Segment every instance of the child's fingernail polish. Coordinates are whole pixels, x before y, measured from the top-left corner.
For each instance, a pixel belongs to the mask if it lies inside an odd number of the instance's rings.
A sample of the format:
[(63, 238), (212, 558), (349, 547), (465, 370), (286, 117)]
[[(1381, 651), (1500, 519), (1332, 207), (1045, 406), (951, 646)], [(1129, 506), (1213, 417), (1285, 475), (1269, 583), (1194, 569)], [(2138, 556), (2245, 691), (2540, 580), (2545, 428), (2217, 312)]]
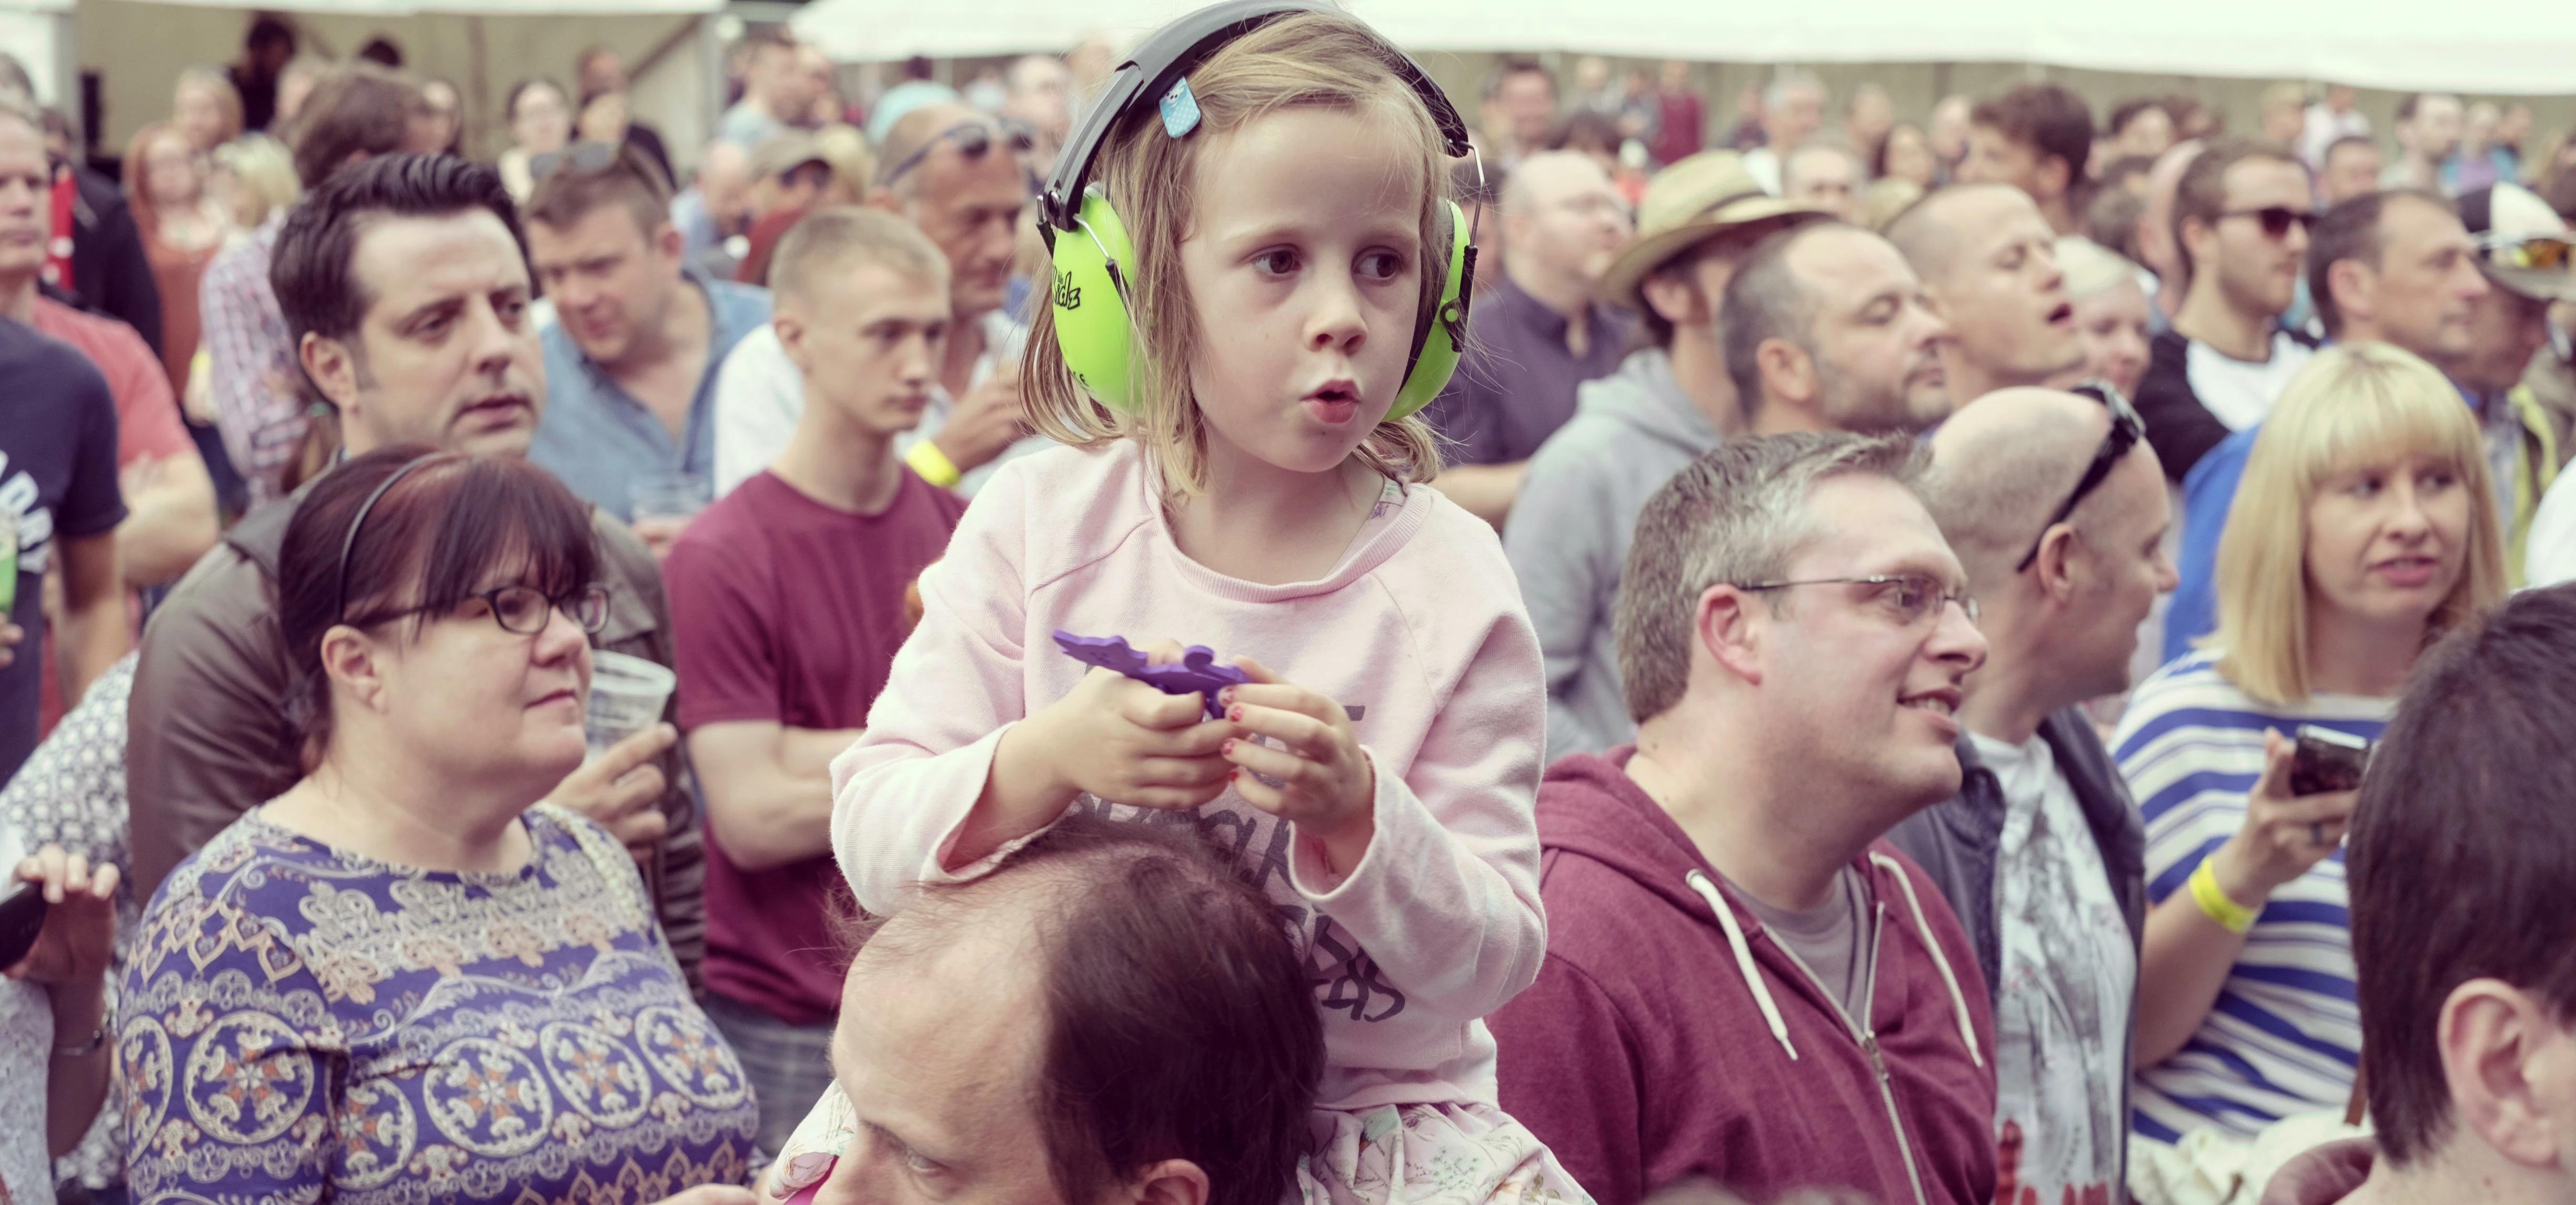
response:
[(1231, 721), (1241, 723), (1243, 716), (1243, 710), (1240, 706), (1236, 706), (1229, 709), (1227, 718)]
[(1236, 745), (1236, 741), (1230, 739), (1222, 743), (1221, 752), (1222, 755), (1231, 756), (1235, 750)]

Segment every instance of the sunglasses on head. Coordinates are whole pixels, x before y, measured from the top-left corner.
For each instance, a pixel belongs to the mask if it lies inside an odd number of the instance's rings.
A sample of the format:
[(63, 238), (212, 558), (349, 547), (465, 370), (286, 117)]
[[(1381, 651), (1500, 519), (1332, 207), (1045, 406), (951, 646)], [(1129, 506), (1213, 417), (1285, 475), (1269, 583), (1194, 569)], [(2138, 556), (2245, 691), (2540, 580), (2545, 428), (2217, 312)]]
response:
[(2285, 206), (2268, 206), (2259, 208), (2224, 211), (2220, 217), (2253, 217), (2260, 223), (2261, 230), (2267, 238), (2278, 240), (2285, 237), (2294, 223), (2304, 230), (2312, 232), (2318, 216), (2314, 211), (2295, 209)]
[(2027, 571), (2039, 553), (2049, 530), (2068, 519), (2074, 509), (2106, 479), (2111, 469), (2143, 438), (2142, 422), (2127, 400), (2114, 386), (2102, 381), (2088, 381), (2068, 391), (2098, 401), (2110, 412), (2111, 426), (2083, 475), (2074, 488), (2042, 526), (2030, 549), (2014, 568), (2016, 573)]
[(529, 160), (531, 181), (542, 181), (567, 168), (585, 175), (605, 171), (619, 162), (622, 150), (619, 145), (593, 141), (574, 142), (561, 149), (535, 155)]
[(879, 186), (891, 183), (917, 166), (942, 142), (953, 142), (968, 160), (980, 160), (990, 152), (998, 139), (1006, 141), (1014, 152), (1025, 155), (1034, 149), (1034, 135), (1029, 127), (1017, 121), (1002, 119), (998, 123), (968, 122), (953, 126), (935, 135), (879, 175)]
[(2487, 266), (2501, 269), (2551, 271), (2568, 269), (2576, 259), (2576, 244), (2562, 237), (2538, 236), (2525, 238), (2482, 240), (2479, 251)]

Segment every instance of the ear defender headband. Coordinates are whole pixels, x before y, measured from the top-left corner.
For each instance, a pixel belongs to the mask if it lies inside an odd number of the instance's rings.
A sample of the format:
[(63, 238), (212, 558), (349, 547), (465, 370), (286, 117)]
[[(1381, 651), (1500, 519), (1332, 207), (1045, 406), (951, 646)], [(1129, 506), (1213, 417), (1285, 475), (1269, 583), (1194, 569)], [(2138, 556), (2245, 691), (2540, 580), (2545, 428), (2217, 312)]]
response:
[[(1132, 112), (1145, 105), (1159, 106), (1165, 134), (1177, 138), (1194, 131), (1200, 117), (1185, 74), (1225, 45), (1282, 16), (1331, 10), (1316, 4), (1258, 0), (1231, 0), (1184, 16), (1147, 38), (1112, 76), (1102, 94), (1067, 139), (1040, 195), (1040, 230), (1050, 248), (1054, 272), (1051, 301), (1057, 341), (1065, 363), (1091, 397), (1116, 412), (1134, 412), (1133, 322), (1128, 291), (1137, 256), (1122, 221), (1091, 172), (1101, 148)], [(1442, 201), (1434, 236), (1449, 245), (1438, 301), (1418, 317), (1410, 346), (1407, 373), (1386, 418), (1398, 419), (1424, 407), (1449, 380), (1461, 355), (1476, 257), (1464, 214), (1454, 202)], [(1466, 125), (1450, 100), (1412, 58), (1396, 51), (1396, 71), (1426, 105), (1450, 158), (1473, 155)]]

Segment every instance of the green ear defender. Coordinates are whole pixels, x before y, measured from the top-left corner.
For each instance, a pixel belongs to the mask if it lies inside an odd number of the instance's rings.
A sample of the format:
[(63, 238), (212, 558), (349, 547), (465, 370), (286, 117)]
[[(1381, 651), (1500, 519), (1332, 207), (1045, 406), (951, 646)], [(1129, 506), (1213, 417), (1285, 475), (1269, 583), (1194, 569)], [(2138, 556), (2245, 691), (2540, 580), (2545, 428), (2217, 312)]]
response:
[[(1117, 72), (1068, 138), (1041, 194), (1041, 231), (1050, 246), (1053, 270), (1050, 299), (1057, 343), (1070, 371), (1093, 398), (1113, 411), (1134, 411), (1134, 331), (1127, 294), (1136, 258), (1127, 230), (1101, 187), (1088, 181), (1090, 167), (1102, 145), (1132, 109), (1176, 95), (1182, 110), (1166, 106), (1166, 129), (1184, 135), (1196, 121), (1195, 103), (1179, 85), (1189, 69), (1222, 46), (1276, 17), (1307, 11), (1331, 11), (1312, 4), (1233, 0), (1185, 16), (1146, 39)], [(1448, 382), (1461, 355), (1473, 285), (1475, 252), (1463, 214), (1455, 204), (1444, 200), (1434, 238), (1448, 250), (1439, 298), (1416, 320), (1405, 378), (1386, 416), (1390, 420), (1411, 414), (1428, 404)], [(1459, 158), (1472, 153), (1463, 121), (1448, 99), (1412, 59), (1399, 53), (1400, 70), (1431, 112), (1448, 154)]]

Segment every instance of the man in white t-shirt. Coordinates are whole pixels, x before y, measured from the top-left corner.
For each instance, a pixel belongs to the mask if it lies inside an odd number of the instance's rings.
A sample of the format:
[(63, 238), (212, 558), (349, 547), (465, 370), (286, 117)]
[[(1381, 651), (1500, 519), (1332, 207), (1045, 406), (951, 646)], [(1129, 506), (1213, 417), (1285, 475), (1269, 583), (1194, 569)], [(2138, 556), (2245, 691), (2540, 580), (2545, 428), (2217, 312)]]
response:
[(1936, 434), (1923, 496), (1979, 597), (1990, 656), (1959, 705), (1961, 792), (1908, 819), (1888, 836), (1939, 884), (1965, 926), (1994, 1000), (1998, 1102), (1995, 1122), (2001, 1180), (2040, 1201), (2119, 1199), (2123, 1183), (2131, 1027), (2144, 908), (2144, 835), (2125, 787), (2080, 702), (2127, 689), (2138, 624), (2175, 575), (2159, 548), (2170, 513), (2158, 463), (2123, 401), (2016, 387), (1989, 394), (1960, 409)]
[(2188, 282), (2170, 328), (2151, 340), (2149, 366), (2138, 387), (2137, 408), (2165, 473), (2178, 485), (2196, 462), (2231, 433), (2257, 423), (2316, 347), (2313, 341), (2280, 325), (2296, 297), (2315, 213), (2307, 171), (2287, 150), (2248, 140), (2230, 140), (2207, 149), (2184, 173), (2177, 188), (2172, 219), (2177, 266)]

